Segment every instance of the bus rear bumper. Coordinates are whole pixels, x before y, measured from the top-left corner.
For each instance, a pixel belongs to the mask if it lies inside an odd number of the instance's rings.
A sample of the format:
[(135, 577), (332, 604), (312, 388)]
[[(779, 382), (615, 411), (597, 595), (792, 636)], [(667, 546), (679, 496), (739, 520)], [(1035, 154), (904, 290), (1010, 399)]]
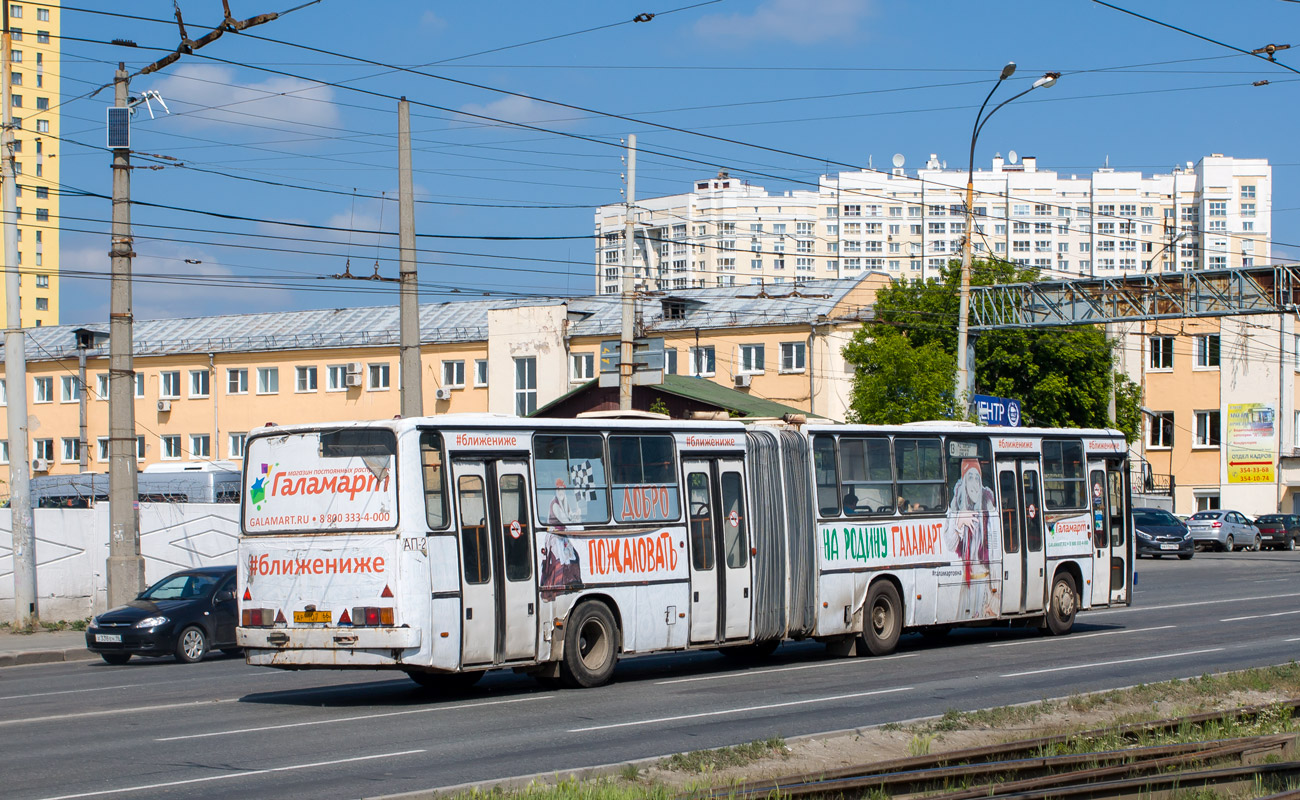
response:
[(422, 642), (421, 631), (416, 628), (363, 628), (341, 627), (285, 628), (258, 628), (238, 627), (237, 632), (237, 644), (249, 652), (250, 662), (254, 656), (253, 651), (266, 651), (270, 653), (301, 650), (349, 651), (366, 650), (382, 650), (389, 651), (418, 650)]

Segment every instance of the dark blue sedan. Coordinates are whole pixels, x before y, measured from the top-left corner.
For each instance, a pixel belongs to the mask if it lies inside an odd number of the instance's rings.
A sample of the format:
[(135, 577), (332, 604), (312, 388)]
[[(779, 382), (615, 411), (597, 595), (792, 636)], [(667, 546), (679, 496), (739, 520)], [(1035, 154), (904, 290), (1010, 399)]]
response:
[(111, 664), (124, 664), (134, 655), (150, 656), (171, 655), (184, 664), (198, 662), (212, 649), (233, 655), (239, 652), (236, 642), (237, 605), (235, 597), (235, 566), (221, 566), (187, 570), (170, 575), (153, 585), (128, 604), (99, 615), (93, 619), (86, 631), (86, 647)]
[(1136, 551), (1137, 556), (1149, 555), (1156, 559), (1166, 555), (1175, 555), (1184, 560), (1192, 559), (1195, 551), (1195, 545), (1187, 527), (1183, 522), (1167, 511), (1156, 508), (1136, 507), (1133, 511)]

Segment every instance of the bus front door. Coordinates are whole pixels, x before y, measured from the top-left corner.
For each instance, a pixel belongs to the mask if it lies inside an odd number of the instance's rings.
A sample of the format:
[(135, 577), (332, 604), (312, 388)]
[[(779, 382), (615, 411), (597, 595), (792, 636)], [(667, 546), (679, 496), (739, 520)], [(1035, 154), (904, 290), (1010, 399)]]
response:
[(1099, 463), (1095, 463), (1089, 473), (1089, 499), (1092, 534), (1093, 562), (1093, 573), (1090, 600), (1092, 606), (1107, 606), (1110, 601), (1110, 580), (1109, 576), (1111, 559), (1110, 531), (1106, 473)]
[(503, 461), (457, 460), (454, 464), (459, 516), (462, 596), (462, 665), (466, 667), (534, 659), (537, 644), (536, 577), (534, 573), (533, 540), (526, 461)]
[(1003, 541), (1002, 614), (1028, 613), (1043, 610), (1045, 561), (1039, 470), (1037, 459), (1007, 459), (998, 461), (999, 503)]
[[(1124, 604), (1130, 602), (1130, 589), (1129, 574), (1131, 538), (1128, 475), (1124, 461), (1109, 461), (1107, 467), (1107, 494), (1108, 526), (1110, 530), (1110, 560), (1109, 601), (1113, 604)], [(1095, 577), (1098, 582), (1107, 583), (1102, 579)]]
[(691, 565), (691, 587), (690, 642), (700, 644), (749, 638), (751, 626), (751, 600), (750, 553), (742, 460), (736, 459), (706, 459), (685, 461)]

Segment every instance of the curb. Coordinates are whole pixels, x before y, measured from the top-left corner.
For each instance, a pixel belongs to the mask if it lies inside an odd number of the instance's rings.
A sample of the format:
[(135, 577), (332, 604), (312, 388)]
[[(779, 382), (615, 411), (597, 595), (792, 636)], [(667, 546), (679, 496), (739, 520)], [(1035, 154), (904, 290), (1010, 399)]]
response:
[(0, 653), (0, 668), (25, 665), (90, 660), (96, 658), (96, 654), (89, 651), (82, 647), (21, 651)]

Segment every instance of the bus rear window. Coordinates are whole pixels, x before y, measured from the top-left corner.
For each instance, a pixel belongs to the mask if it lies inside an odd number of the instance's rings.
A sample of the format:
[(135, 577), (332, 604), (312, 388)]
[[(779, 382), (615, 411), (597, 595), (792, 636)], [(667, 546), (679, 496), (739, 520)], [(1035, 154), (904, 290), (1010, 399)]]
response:
[(322, 458), (390, 457), (396, 455), (396, 437), (393, 431), (381, 429), (362, 429), (328, 431), (320, 433), (320, 454)]

